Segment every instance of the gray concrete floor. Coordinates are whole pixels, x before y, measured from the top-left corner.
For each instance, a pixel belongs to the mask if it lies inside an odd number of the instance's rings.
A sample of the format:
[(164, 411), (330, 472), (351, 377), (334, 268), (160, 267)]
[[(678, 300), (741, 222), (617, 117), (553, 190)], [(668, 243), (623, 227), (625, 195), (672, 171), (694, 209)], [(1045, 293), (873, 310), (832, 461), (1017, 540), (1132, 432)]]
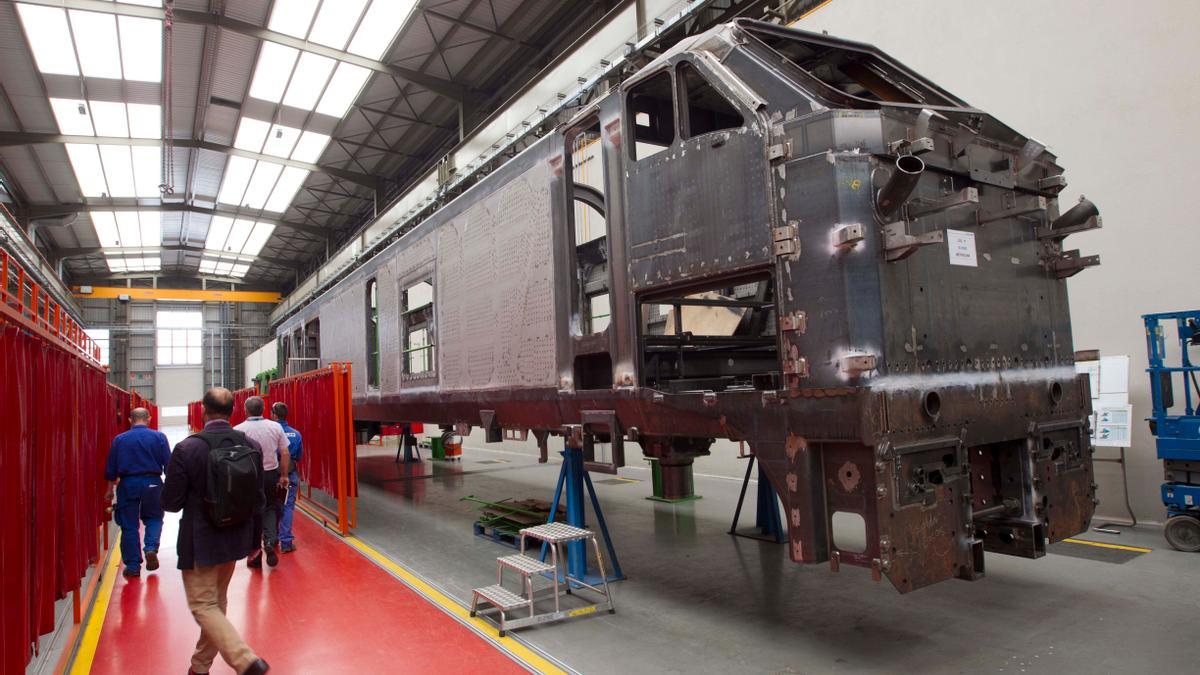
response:
[[(1170, 551), (1156, 528), (1141, 529), (1118, 536), (1089, 532), (1085, 538), (1155, 549), (1121, 565), (1053, 553), (1037, 561), (987, 554), (987, 576), (976, 582), (952, 580), (901, 597), (887, 582), (873, 583), (867, 570), (846, 566), (834, 574), (825, 566), (800, 566), (789, 561), (784, 546), (727, 536), (740, 482), (697, 475), (696, 487), (703, 500), (673, 506), (650, 501), (649, 471), (628, 466), (620, 474), (640, 482), (596, 485), (627, 580), (613, 585), (617, 612), (520, 630), (515, 636), (572, 668), (585, 673), (676, 672), (993, 672), (998, 673), (1195, 672), (1197, 655), (1192, 642), (1200, 598), (1200, 555)], [(468, 446), (461, 463), (394, 464), (394, 448), (363, 446), (360, 450), (359, 537), (467, 605), (472, 587), (495, 583), (495, 558), (513, 550), (472, 535), (477, 508), (460, 497), (550, 499), (560, 466), (555, 461), (543, 466), (527, 456)], [(753, 491), (742, 519), (746, 528), (754, 523)]]

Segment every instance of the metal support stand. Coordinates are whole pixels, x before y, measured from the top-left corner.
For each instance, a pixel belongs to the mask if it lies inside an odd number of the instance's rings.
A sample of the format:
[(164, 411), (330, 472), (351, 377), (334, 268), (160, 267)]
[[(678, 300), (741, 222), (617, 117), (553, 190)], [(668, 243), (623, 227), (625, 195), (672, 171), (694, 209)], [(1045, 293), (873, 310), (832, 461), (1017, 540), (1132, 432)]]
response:
[(786, 535), (780, 514), (778, 497), (772, 485), (767, 478), (760, 463), (758, 475), (757, 509), (755, 526), (761, 534), (744, 534), (737, 531), (741, 512), (756, 458), (751, 454), (743, 481), (729, 535), (738, 536), (782, 544), (786, 542)]
[(421, 462), (418, 444), (418, 439), (410, 433), (406, 426), (402, 436), (401, 446), (398, 449), (395, 462), (400, 463), (402, 454), (404, 463)]
[[(566, 446), (562, 452), (563, 462), (550, 511), (549, 523), (554, 523), (558, 508), (565, 489), (566, 495), (566, 524), (586, 530), (586, 513), (583, 490), (587, 490), (611, 564), (612, 572), (606, 577), (589, 572), (584, 540), (573, 541), (567, 544), (567, 565), (569, 576), (592, 584), (622, 580), (624, 577), (589, 473), (585, 471), (582, 448)], [(543, 542), (539, 560), (545, 562), (549, 545)]]

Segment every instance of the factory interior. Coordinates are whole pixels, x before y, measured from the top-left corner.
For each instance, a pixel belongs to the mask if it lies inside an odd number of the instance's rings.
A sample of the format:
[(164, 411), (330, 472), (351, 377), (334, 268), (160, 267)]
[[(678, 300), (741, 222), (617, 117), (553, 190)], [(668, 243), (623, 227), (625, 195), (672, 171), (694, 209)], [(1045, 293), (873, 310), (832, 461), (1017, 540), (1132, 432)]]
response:
[(0, 0), (0, 486), (8, 506), (0, 523), (0, 674), (210, 673), (1024, 673), (1195, 672), (1200, 578), (1200, 298), (1178, 275), (1198, 266), (1188, 172), (1162, 171), (1162, 157), (1200, 154), (1200, 4), (1167, 0), (961, 0)]

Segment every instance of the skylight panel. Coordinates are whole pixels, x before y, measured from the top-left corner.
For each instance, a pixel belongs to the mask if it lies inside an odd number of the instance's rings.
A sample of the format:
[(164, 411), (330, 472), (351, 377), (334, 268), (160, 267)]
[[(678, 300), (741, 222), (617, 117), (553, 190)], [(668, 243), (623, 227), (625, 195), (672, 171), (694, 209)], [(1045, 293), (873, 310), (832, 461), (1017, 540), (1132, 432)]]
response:
[(252, 97), (276, 103), (281, 101), (293, 67), (299, 53), (296, 49), (275, 43), (264, 41), (259, 52), (258, 61), (249, 92)]
[(156, 19), (123, 16), (119, 18), (120, 36), (120, 48), (124, 77), (129, 80), (151, 82), (160, 82), (162, 77), (162, 22)]
[(356, 98), (370, 74), (370, 70), (344, 62), (339, 63), (316, 108), (316, 112), (338, 118), (343, 117)]
[(260, 253), (263, 247), (270, 237), (276, 227), (272, 224), (267, 222), (258, 222), (254, 226), (252, 231), (246, 240), (240, 251), (242, 255), (256, 256)]
[(223, 250), (231, 229), (233, 222), (232, 218), (221, 216), (215, 216), (211, 220), (205, 243), (205, 248), (211, 250)]
[[(116, 21), (114, 15), (74, 10), (69, 11), (71, 30), (84, 76), (115, 79), (121, 79), (122, 74)], [(69, 49), (70, 41), (59, 46), (60, 49)]]
[(104, 169), (104, 173), (109, 189), (108, 197), (132, 197), (136, 196), (130, 150), (128, 146), (100, 145), (99, 150)]
[(137, 212), (133, 211), (120, 211), (115, 213), (120, 245), (123, 248), (141, 247), (142, 245), (140, 226)]
[(250, 181), (247, 185), (245, 194), (242, 199), (242, 205), (254, 209), (259, 209), (263, 208), (275, 185), (283, 166), (271, 162), (259, 161)]
[(335, 2), (323, 2), (314, 22), (308, 39), (340, 50), (344, 48), (357, 23), (367, 0), (339, 0)]
[(72, 43), (66, 12), (58, 8), (38, 6), (18, 3), (16, 7), (32, 50), (39, 71), (50, 74), (79, 75), (78, 65), (73, 51), (63, 47)]
[(285, 158), (290, 155), (300, 135), (300, 130), (295, 128), (277, 124), (272, 125), (262, 152), (266, 154)]
[(147, 247), (153, 247), (160, 246), (162, 242), (161, 217), (161, 213), (154, 211), (139, 211), (138, 214), (140, 222), (140, 226), (142, 246)]
[(228, 238), (225, 243), (223, 251), (233, 253), (240, 253), (255, 226), (255, 222), (248, 219), (236, 219), (233, 224)]
[(99, 244), (102, 248), (111, 248), (120, 246), (120, 240), (115, 219), (113, 212), (107, 211), (92, 211), (89, 215), (96, 233)]
[(215, 260), (205, 258), (200, 261), (199, 272), (204, 273), (211, 274), (215, 272), (215, 267), (216, 263)]
[(261, 152), (269, 130), (271, 126), (269, 122), (242, 116), (234, 141), (234, 147), (253, 152)]
[(65, 148), (74, 171), (82, 193), (86, 197), (100, 197), (108, 192), (103, 168), (96, 145), (86, 144), (75, 144), (67, 143)]
[(405, 22), (417, 0), (374, 0), (361, 22), (348, 47), (348, 51), (372, 59), (378, 59), (382, 57)]
[(312, 163), (316, 163), (322, 154), (330, 139), (330, 136), (316, 132), (310, 131), (303, 131), (291, 155), (291, 159), (304, 162)]
[(229, 158), (224, 174), (222, 185), (218, 195), (218, 202), (236, 205), (240, 205), (244, 192), (254, 170), (256, 162), (247, 158), (234, 156)]
[(309, 52), (305, 52), (300, 56), (283, 101), (285, 105), (311, 111), (316, 104), (329, 78), (330, 74), (337, 62), (332, 59)]
[(231, 276), (239, 277), (244, 277), (248, 271), (250, 266), (247, 264), (233, 264), (231, 272)]
[(122, 137), (129, 137), (129, 128), (125, 103), (105, 101), (90, 101), (90, 107), (91, 115), (97, 136)]
[(58, 126), (61, 133), (67, 135), (83, 135), (90, 136), (95, 135), (86, 103), (82, 100), (72, 99), (50, 98), (49, 101)]
[(282, 212), (286, 210), (309, 173), (307, 170), (287, 166), (282, 172), (274, 189), (264, 208), (269, 211)]
[(268, 29), (304, 39), (308, 32), (319, 0), (276, 0), (268, 25)]
[(129, 135), (133, 138), (140, 138), (157, 139), (162, 137), (161, 106), (156, 104), (143, 104), (127, 103)]
[(162, 147), (136, 146), (131, 148), (136, 197), (150, 198), (163, 196), (159, 187), (162, 182)]
[(152, 7), (162, 7), (162, 0), (119, 0), (126, 4), (131, 4)]
[(215, 268), (215, 274), (220, 275), (229, 275), (232, 270), (233, 263), (227, 262), (218, 262)]

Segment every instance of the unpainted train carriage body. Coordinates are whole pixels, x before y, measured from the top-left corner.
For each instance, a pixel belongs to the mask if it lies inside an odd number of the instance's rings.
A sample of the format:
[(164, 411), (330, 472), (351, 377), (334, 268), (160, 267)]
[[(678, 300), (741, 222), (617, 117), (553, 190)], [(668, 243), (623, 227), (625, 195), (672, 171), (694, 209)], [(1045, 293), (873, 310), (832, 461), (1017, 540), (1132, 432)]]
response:
[[(612, 471), (633, 441), (662, 464), (667, 482), (687, 480), (690, 463), (718, 437), (747, 442), (783, 500), (791, 556), (796, 562), (864, 565), (905, 592), (951, 577), (974, 579), (983, 573), (983, 550), (1039, 558), (1051, 543), (1085, 530), (1095, 509), (1087, 379), (1075, 377), (1065, 277), (1096, 261), (1061, 249), (1065, 234), (1098, 225), (1094, 207), (1086, 203), (1059, 217), (1055, 195), (1066, 184), (1050, 152), (866, 45), (740, 20), (685, 41), (448, 204), (280, 326), (283, 359), (299, 356), (353, 362), (355, 420), (483, 426), (492, 441), (512, 432), (566, 437), (592, 455), (596, 440), (611, 442), (607, 468)], [(865, 521), (866, 546), (838, 546), (830, 522), (841, 511)]]

